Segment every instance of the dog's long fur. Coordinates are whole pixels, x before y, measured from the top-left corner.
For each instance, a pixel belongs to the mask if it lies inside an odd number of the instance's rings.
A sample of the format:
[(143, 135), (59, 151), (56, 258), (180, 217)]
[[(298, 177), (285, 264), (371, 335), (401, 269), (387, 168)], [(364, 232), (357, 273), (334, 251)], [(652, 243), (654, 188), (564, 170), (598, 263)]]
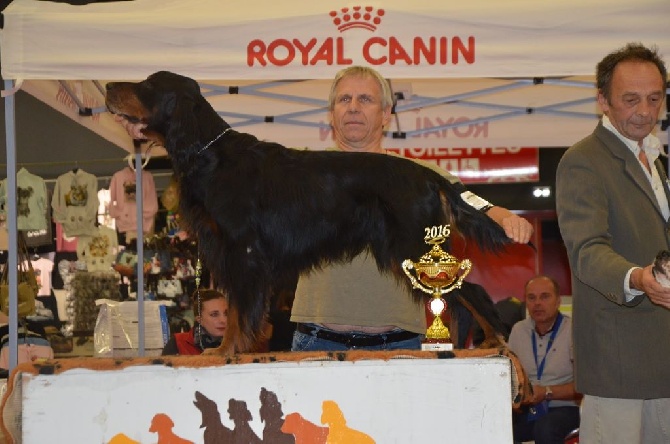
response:
[[(393, 273), (409, 285), (400, 265), (405, 258), (417, 259), (428, 250), (424, 242), (425, 228), (448, 223), (484, 249), (497, 250), (509, 241), (503, 230), (487, 216), (464, 203), (460, 196), (463, 187), (453, 184), (436, 172), (407, 159), (384, 154), (294, 150), (231, 129), (201, 94), (197, 81), (162, 70), (139, 82), (116, 82), (107, 84), (107, 105), (110, 111), (133, 121), (146, 123), (145, 136), (166, 146), (180, 184), (180, 213), (190, 232), (196, 235), (203, 261), (216, 282), (229, 296), (229, 318), (226, 336), (219, 351), (223, 354), (252, 351), (262, 329), (273, 284), (283, 276), (294, 275), (332, 262), (349, 260), (368, 248), (381, 270)], [(416, 297), (426, 296), (415, 290)]]

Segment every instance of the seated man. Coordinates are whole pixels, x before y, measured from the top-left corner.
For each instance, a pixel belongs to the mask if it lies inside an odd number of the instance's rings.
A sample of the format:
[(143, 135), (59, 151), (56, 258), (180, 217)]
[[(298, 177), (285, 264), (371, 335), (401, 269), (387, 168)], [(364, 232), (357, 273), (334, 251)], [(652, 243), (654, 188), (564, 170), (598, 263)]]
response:
[(575, 392), (573, 369), (571, 323), (571, 318), (559, 312), (560, 300), (558, 284), (552, 278), (545, 276), (536, 276), (527, 282), (525, 288), (525, 299), (530, 317), (515, 324), (509, 338), (509, 347), (518, 357), (533, 387), (533, 405), (525, 407), (522, 412), (514, 413), (513, 422), (514, 442), (534, 440), (536, 444), (563, 444), (565, 437), (579, 425), (579, 407), (577, 401), (581, 396)]

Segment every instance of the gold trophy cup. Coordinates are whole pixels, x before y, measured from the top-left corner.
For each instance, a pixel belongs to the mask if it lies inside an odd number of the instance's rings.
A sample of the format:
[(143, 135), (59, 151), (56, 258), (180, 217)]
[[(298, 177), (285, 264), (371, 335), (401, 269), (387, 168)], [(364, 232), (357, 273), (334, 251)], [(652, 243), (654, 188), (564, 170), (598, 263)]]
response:
[(421, 350), (436, 351), (452, 350), (453, 346), (450, 336), (449, 330), (442, 321), (441, 316), (447, 306), (446, 302), (442, 296), (454, 289), (460, 288), (464, 279), (471, 270), (471, 261), (467, 259), (460, 260), (443, 250), (440, 246), (450, 235), (450, 225), (442, 225), (426, 229), (425, 242), (432, 246), (431, 250), (422, 256), (417, 263), (407, 258), (402, 264), (403, 270), (408, 277), (413, 287), (431, 295), (430, 310), (434, 318), (426, 333), (426, 337)]

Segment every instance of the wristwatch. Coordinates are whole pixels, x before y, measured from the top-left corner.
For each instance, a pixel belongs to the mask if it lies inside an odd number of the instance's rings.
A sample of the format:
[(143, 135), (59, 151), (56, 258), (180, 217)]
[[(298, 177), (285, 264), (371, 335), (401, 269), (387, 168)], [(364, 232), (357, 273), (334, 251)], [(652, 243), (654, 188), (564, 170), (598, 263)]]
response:
[(545, 400), (547, 401), (551, 401), (553, 398), (553, 393), (550, 386), (546, 386), (545, 389)]

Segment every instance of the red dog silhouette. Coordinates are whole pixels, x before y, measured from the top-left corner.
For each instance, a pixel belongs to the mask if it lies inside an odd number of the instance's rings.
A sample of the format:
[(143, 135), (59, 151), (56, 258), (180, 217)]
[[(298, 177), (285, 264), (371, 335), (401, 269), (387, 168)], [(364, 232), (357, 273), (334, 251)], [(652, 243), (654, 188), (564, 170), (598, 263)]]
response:
[(169, 416), (163, 413), (158, 413), (153, 417), (149, 431), (158, 434), (158, 444), (194, 444), (192, 441), (184, 439), (174, 434), (172, 430), (175, 425)]
[(298, 413), (297, 412), (286, 415), (281, 430), (282, 432), (292, 434), (295, 438), (295, 444), (326, 444), (329, 431), (328, 427), (321, 427), (307, 420)]

